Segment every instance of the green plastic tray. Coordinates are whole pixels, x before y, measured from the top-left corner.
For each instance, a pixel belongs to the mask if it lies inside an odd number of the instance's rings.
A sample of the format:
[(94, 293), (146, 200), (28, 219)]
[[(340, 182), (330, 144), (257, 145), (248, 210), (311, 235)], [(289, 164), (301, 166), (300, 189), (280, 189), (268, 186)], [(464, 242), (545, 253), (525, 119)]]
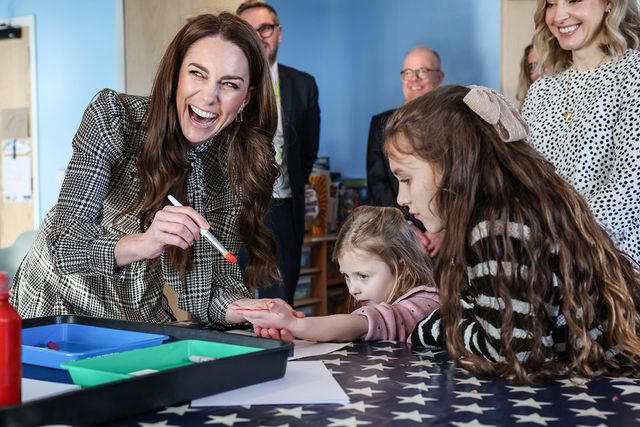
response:
[[(250, 353), (263, 350), (259, 348), (214, 342), (195, 340), (184, 340), (161, 345), (105, 355), (63, 363), (61, 367), (68, 369), (71, 377), (76, 385), (91, 386), (124, 379), (146, 374), (152, 374), (158, 371), (168, 370), (195, 363), (188, 358), (192, 356), (203, 356), (218, 359)], [(215, 360), (211, 360), (203, 363), (215, 363)]]

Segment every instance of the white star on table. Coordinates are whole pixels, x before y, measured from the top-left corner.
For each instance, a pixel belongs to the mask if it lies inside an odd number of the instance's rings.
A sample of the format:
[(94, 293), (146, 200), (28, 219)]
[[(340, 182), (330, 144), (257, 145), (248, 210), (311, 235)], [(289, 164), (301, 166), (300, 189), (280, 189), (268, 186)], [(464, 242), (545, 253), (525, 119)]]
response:
[(435, 385), (428, 385), (425, 383), (419, 383), (415, 384), (407, 383), (400, 383), (404, 385), (402, 389), (416, 389), (422, 391), (428, 391), (431, 389), (439, 388), (441, 386)]
[(621, 394), (622, 396), (635, 393), (640, 393), (640, 386), (630, 385), (613, 385), (613, 387), (623, 390)]
[(375, 370), (384, 371), (384, 369), (392, 369), (391, 367), (387, 367), (382, 365), (382, 363), (377, 363), (379, 364), (369, 365), (364, 365), (362, 366), (362, 370), (375, 369)]
[(465, 384), (472, 385), (481, 386), (483, 382), (484, 383), (488, 383), (490, 381), (482, 381), (480, 380), (476, 377), (470, 377), (466, 378), (454, 378), (456, 382), (456, 385), (461, 385)]
[(329, 360), (320, 360), (326, 365), (330, 364), (334, 365), (341, 366), (341, 364), (352, 363), (349, 361), (347, 361), (339, 359), (331, 359)]
[(182, 416), (186, 413), (189, 412), (195, 412), (199, 410), (197, 409), (191, 408), (190, 409), (189, 404), (185, 404), (185, 405), (173, 407), (168, 407), (164, 409), (166, 410), (160, 411), (159, 410), (158, 414), (176, 414)]
[(223, 424), (230, 427), (234, 426), (235, 423), (248, 422), (250, 421), (250, 419), (242, 418), (237, 417), (237, 413), (233, 413), (225, 416), (215, 416), (209, 415), (210, 420), (205, 422), (205, 424)]
[(414, 353), (419, 356), (428, 357), (434, 357), (438, 354), (443, 353), (443, 351), (439, 351), (433, 352), (432, 350), (420, 351), (415, 351), (414, 349)]
[(418, 410), (416, 410), (409, 412), (398, 412), (394, 411), (390, 412), (394, 415), (394, 420), (410, 420), (415, 421), (419, 423), (422, 422), (422, 418), (432, 418), (436, 416), (432, 415), (419, 413)]
[(398, 358), (394, 357), (391, 357), (387, 355), (367, 355), (367, 357), (370, 361), (377, 360), (382, 360), (386, 362), (388, 362), (392, 360), (396, 360)]
[(456, 408), (457, 409), (453, 412), (470, 412), (482, 415), (484, 411), (493, 410), (496, 408), (492, 407), (481, 407), (476, 403), (471, 404), (473, 405), (450, 405), (454, 408)]
[(358, 354), (357, 352), (352, 352), (345, 350), (339, 350), (329, 353), (332, 355), (339, 355), (346, 356)]
[(354, 416), (351, 417), (346, 419), (326, 418), (332, 424), (328, 424), (328, 427), (356, 427), (359, 425), (366, 425), (372, 423), (368, 421), (360, 421)]
[(527, 422), (547, 426), (547, 422), (552, 421), (557, 421), (559, 418), (547, 417), (542, 417), (537, 413), (533, 413), (528, 415), (522, 415), (514, 414), (511, 416), (517, 418), (516, 423), (523, 423)]
[(562, 385), (563, 383), (562, 388), (569, 387), (576, 387), (581, 388), (588, 389), (587, 385), (590, 381), (587, 379), (582, 378), (578, 377), (574, 377), (574, 378), (556, 380), (556, 381), (561, 383)]
[(410, 361), (411, 367), (426, 367), (431, 368), (435, 366), (435, 364), (433, 361), (429, 360), (420, 360), (418, 361)]
[(385, 346), (387, 347), (372, 347), (372, 350), (377, 351), (384, 351), (391, 352), (401, 350), (401, 348), (396, 348), (389, 346)]
[(586, 393), (583, 392), (579, 394), (561, 394), (566, 397), (567, 397), (569, 401), (587, 401), (592, 403), (596, 403), (596, 399), (602, 399), (606, 398), (604, 396), (600, 396), (590, 395)]
[(329, 372), (333, 375), (341, 374), (345, 373), (342, 371), (337, 371), (333, 369), (329, 368), (327, 368)]
[(640, 380), (636, 378), (626, 377), (605, 377), (611, 381), (609, 382), (623, 382), (628, 383), (635, 384)]
[(637, 403), (625, 402), (625, 404), (631, 406), (631, 409), (635, 411), (636, 410), (640, 410), (640, 403)]
[(507, 386), (509, 385), (505, 386), (510, 389), (510, 392), (524, 392), (534, 394), (538, 391), (544, 390), (541, 388), (534, 388), (530, 386)]
[(442, 375), (439, 373), (431, 373), (425, 370), (420, 370), (422, 371), (412, 372), (406, 372), (407, 376), (407, 378), (417, 377), (418, 378), (426, 378), (430, 379), (433, 376)]
[(168, 422), (168, 420), (164, 420), (156, 423), (146, 423), (140, 422), (138, 423), (140, 427), (180, 427), (167, 424)]
[(480, 393), (476, 390), (473, 390), (468, 392), (462, 391), (454, 391), (455, 394), (457, 394), (456, 398), (472, 398), (480, 400), (482, 400), (483, 397), (487, 396), (491, 396), (494, 394), (490, 393)]
[(384, 391), (371, 389), (371, 387), (367, 387), (365, 388), (347, 388), (348, 392), (348, 394), (359, 394), (371, 397), (376, 393), (384, 393)]
[(435, 401), (438, 399), (425, 397), (420, 394), (417, 394), (413, 396), (396, 396), (400, 401), (398, 402), (399, 404), (410, 403), (418, 404), (424, 406), (426, 401)]
[(457, 427), (495, 427), (494, 425), (490, 425), (482, 424), (478, 419), (474, 419), (468, 422), (458, 422), (452, 421), (451, 424)]
[(356, 380), (355, 382), (369, 382), (377, 384), (381, 381), (383, 380), (390, 379), (387, 377), (379, 377), (375, 374), (368, 377), (355, 376)]
[(308, 415), (318, 413), (316, 411), (304, 410), (302, 406), (300, 406), (293, 408), (276, 408), (275, 410), (277, 413), (273, 416), (291, 416), (296, 418), (301, 419), (303, 415)]
[(576, 417), (585, 416), (595, 417), (603, 419), (607, 419), (607, 416), (615, 414), (615, 412), (601, 411), (594, 407), (586, 409), (579, 409), (569, 408), (571, 411), (576, 412)]
[[(457, 367), (455, 371), (465, 375), (471, 375), (471, 373), (467, 370), (463, 368), (459, 367)], [(454, 363), (451, 359), (449, 362), (453, 364)]]
[(547, 402), (539, 402), (532, 398), (529, 398), (525, 400), (515, 399), (507, 399), (511, 402), (512, 402), (516, 403), (512, 406), (515, 407), (530, 407), (538, 409), (543, 409), (542, 406), (545, 405), (551, 405), (551, 403)]
[(345, 410), (346, 409), (351, 409), (356, 410), (360, 412), (365, 413), (367, 408), (375, 408), (379, 407), (377, 405), (373, 405), (367, 404), (363, 401), (359, 401), (361, 402), (350, 403), (342, 405), (342, 407), (337, 409)]

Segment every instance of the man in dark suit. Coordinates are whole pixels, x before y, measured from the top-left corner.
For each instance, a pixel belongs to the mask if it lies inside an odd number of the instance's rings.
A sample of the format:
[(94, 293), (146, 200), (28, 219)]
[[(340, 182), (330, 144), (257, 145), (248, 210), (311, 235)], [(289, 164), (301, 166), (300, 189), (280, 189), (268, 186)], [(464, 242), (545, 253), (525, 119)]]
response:
[(277, 246), (276, 260), (282, 276), (283, 284), (275, 284), (268, 288), (259, 289), (260, 298), (269, 298), (280, 297), (292, 305), (299, 274), (301, 250), (304, 233), (304, 191), (317, 154), (319, 143), (320, 115), (317, 86), (313, 76), (277, 62), (278, 47), (282, 40), (282, 29), (276, 12), (272, 6), (262, 2), (248, 1), (239, 6), (236, 13), (253, 27), (262, 41), (271, 69), (271, 74), (278, 103), (278, 128), (273, 140), (276, 153), (276, 159), (283, 170), (275, 185), (273, 193), (274, 201), (266, 220), (275, 237)]
[[(382, 151), (382, 146), (384, 142), (384, 131), (387, 121), (395, 109), (391, 109), (372, 117), (369, 133), (367, 153), (367, 181), (369, 198), (374, 206), (392, 206), (399, 207), (396, 201), (398, 192), (398, 182), (390, 169), (388, 160)], [(441, 69), (440, 58), (436, 51), (430, 48), (422, 46), (417, 46), (410, 50), (404, 60), (401, 73), (402, 89), (405, 103), (438, 87), (444, 78), (444, 73)]]

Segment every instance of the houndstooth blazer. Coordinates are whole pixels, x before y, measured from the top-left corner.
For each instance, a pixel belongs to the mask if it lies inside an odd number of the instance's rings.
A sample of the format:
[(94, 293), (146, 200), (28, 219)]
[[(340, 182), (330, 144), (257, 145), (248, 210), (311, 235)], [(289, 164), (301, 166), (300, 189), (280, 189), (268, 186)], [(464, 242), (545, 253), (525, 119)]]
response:
[[(198, 240), (192, 247), (193, 268), (182, 278), (172, 267), (165, 252), (155, 267), (145, 259), (117, 269), (113, 249), (123, 235), (141, 232), (137, 213), (121, 215), (123, 211), (138, 199), (139, 189), (136, 168), (136, 161), (146, 136), (141, 127), (146, 118), (149, 103), (148, 98), (120, 94), (104, 89), (88, 107), (73, 141), (73, 152), (57, 203), (47, 214), (34, 245), (23, 261), (12, 284), (11, 302), (24, 318), (60, 314), (75, 314), (151, 322), (165, 322), (174, 319), (162, 290), (166, 282), (178, 293), (178, 306), (203, 323), (226, 326), (225, 315), (229, 303), (242, 298), (252, 298), (244, 284), (238, 266), (228, 262), (204, 239)], [(187, 185), (187, 196), (192, 206), (195, 199), (201, 200), (204, 212), (200, 212), (211, 225), (211, 231), (229, 251), (236, 253), (241, 243), (237, 232), (237, 218), (240, 206), (233, 196), (226, 175), (226, 160), (213, 139), (189, 150), (191, 167), (187, 181), (196, 185)]]

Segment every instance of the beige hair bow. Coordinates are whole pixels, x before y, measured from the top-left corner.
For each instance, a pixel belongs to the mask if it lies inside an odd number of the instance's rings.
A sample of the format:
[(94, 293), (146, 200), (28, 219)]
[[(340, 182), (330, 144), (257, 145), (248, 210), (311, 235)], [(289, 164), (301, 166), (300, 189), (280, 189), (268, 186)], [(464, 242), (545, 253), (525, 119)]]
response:
[(469, 93), (463, 98), (463, 102), (473, 111), (489, 124), (493, 125), (502, 141), (507, 142), (519, 141), (527, 138), (528, 134), (528, 127), (514, 106), (501, 94), (492, 89), (486, 87), (471, 85)]

